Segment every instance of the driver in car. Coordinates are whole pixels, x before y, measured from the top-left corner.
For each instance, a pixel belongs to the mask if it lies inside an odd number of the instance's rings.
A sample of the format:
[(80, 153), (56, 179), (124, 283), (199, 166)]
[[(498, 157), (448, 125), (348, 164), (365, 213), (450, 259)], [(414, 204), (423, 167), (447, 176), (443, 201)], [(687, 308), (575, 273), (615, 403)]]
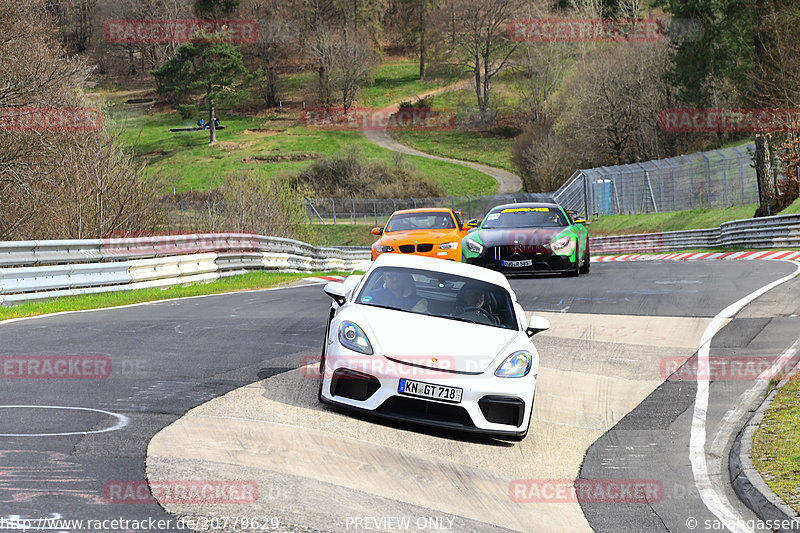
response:
[(455, 312), (456, 317), (469, 319), (484, 323), (488, 321), (492, 324), (498, 324), (498, 319), (492, 315), (483, 307), (486, 299), (485, 291), (481, 287), (474, 285), (465, 285), (461, 290), (459, 294), (460, 305), (457, 305)]
[(427, 301), (417, 295), (413, 278), (410, 274), (406, 273), (389, 271), (383, 274), (383, 287), (375, 290), (370, 295), (372, 304), (410, 311), (423, 313), (427, 311)]

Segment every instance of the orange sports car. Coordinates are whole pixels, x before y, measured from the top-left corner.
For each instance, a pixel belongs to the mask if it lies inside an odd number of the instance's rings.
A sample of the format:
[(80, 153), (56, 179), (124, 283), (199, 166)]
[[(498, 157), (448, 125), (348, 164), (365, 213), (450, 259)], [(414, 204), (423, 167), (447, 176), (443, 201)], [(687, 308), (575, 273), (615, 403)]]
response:
[(372, 230), (372, 234), (382, 236), (372, 247), (372, 260), (382, 253), (394, 253), (413, 254), (451, 260), (460, 262), (462, 258), (462, 239), (472, 227), (476, 227), (477, 221), (462, 222), (458, 213), (448, 208), (421, 208), (417, 209), (401, 210), (394, 212), (384, 228), (377, 227)]

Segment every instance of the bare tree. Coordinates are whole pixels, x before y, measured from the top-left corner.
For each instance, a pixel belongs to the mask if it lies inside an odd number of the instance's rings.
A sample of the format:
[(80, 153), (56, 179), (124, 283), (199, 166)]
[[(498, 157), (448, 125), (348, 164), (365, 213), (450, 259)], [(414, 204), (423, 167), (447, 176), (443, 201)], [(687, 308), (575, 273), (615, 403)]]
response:
[(83, 53), (87, 51), (92, 39), (95, 10), (97, 6), (97, 0), (67, 0), (59, 3), (56, 12), (64, 43), (68, 50), (74, 53)]
[(670, 88), (664, 77), (667, 66), (667, 46), (662, 43), (640, 43), (633, 47), (627, 44), (616, 44), (600, 47), (572, 72), (552, 101), (553, 109), (557, 116), (554, 128), (557, 135), (582, 155), (584, 160), (595, 165), (602, 162), (619, 164), (662, 157), (665, 134), (658, 128), (658, 117), (661, 110), (669, 106)]
[(242, 16), (254, 18), (258, 21), (259, 35), (257, 43), (242, 45), (244, 56), (252, 55), (257, 61), (258, 66), (262, 69), (263, 77), (257, 81), (256, 87), (267, 106), (272, 107), (277, 106), (279, 100), (278, 93), (279, 89), (278, 76), (281, 63), (287, 61), (293, 52), (298, 49), (299, 26), (292, 19), (292, 6), (281, 0), (245, 0), (240, 7), (240, 12)]
[(361, 38), (356, 34), (352, 36), (350, 28), (345, 27), (337, 40), (333, 40), (336, 45), (334, 59), (334, 82), (340, 93), (342, 108), (346, 114), (355, 101), (360, 87), (363, 83), (365, 77), (377, 62), (377, 57), (368, 46), (366, 39)]
[[(91, 131), (36, 131), (30, 128), (3, 127), (0, 120), (0, 239), (39, 238), (100, 237), (105, 231), (129, 225), (148, 230), (148, 216), (140, 216), (143, 212), (154, 213), (154, 198), (139, 181), (135, 170), (114, 139), (103, 129)], [(89, 70), (82, 61), (64, 56), (62, 44), (53, 38), (58, 35), (54, 22), (37, 0), (20, 0), (14, 4), (0, 3), (0, 115), (30, 108), (63, 110), (86, 106), (80, 91)]]
[(456, 47), (454, 53), (458, 62), (471, 72), (474, 79), (477, 102), (482, 122), (486, 124), (491, 102), (491, 90), (493, 78), (509, 65), (509, 60), (519, 44), (511, 41), (508, 34), (507, 25), (514, 15), (517, 2), (513, 0), (455, 0), (454, 7), (457, 18), (455, 36)]
[[(113, 17), (128, 20), (172, 20), (192, 17), (192, 0), (127, 0), (123, 2), (113, 4), (111, 13)], [(161, 67), (167, 59), (173, 56), (181, 43), (175, 41), (163, 43), (125, 43), (112, 46), (122, 48), (125, 52), (128, 63), (128, 72), (133, 75), (138, 72), (145, 76), (151, 70)], [(138, 58), (139, 64), (137, 68), (136, 62)]]

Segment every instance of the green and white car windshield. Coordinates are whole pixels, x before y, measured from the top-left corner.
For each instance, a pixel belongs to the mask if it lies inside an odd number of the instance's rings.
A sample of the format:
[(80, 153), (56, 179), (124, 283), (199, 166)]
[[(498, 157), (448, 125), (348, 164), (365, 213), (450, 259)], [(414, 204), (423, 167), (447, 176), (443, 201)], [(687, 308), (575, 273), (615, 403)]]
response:
[(501, 229), (524, 228), (551, 228), (566, 227), (570, 225), (569, 221), (560, 209), (556, 207), (509, 207), (492, 210), (486, 217), (480, 229)]

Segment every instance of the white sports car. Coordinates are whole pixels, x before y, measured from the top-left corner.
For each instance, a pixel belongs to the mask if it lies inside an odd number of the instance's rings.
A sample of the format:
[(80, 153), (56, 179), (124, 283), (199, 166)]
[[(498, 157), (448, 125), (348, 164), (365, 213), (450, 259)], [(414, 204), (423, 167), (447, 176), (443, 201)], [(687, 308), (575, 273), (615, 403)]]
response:
[(363, 276), (350, 276), (342, 283), (330, 283), (323, 289), (333, 299), (320, 366), (322, 378), (319, 395), (321, 401), (388, 417), (427, 425), (488, 434), (511, 440), (521, 440), (526, 436), (530, 422), (540, 358), (529, 337), (550, 327), (546, 319), (533, 315), (528, 323), (513, 291), (502, 274), (477, 266), (422, 257), (386, 254), (378, 257)]

